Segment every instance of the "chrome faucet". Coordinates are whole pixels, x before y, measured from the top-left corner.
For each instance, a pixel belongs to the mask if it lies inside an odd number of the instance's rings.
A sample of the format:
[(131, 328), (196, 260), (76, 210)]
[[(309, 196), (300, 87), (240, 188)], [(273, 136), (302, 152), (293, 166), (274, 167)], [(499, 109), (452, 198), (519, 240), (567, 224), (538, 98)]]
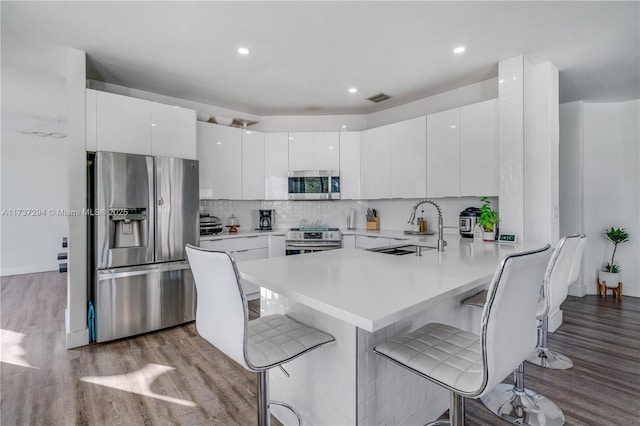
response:
[(429, 200), (425, 200), (416, 204), (413, 208), (408, 222), (407, 223), (411, 225), (414, 225), (415, 218), (418, 206), (425, 204), (429, 204), (433, 205), (436, 209), (438, 214), (438, 237), (437, 250), (443, 253), (446, 242), (443, 237), (443, 219), (442, 212), (440, 206), (436, 202)]

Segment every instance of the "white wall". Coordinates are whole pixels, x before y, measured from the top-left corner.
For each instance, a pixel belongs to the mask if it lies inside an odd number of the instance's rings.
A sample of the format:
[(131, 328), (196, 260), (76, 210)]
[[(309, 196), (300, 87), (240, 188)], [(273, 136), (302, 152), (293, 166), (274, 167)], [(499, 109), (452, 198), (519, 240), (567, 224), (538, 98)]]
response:
[(640, 296), (640, 220), (639, 173), (640, 165), (639, 156), (640, 134), (638, 129), (640, 113), (639, 100), (620, 103), (585, 103), (583, 107), (583, 163), (584, 185), (584, 231), (589, 238), (584, 257), (584, 274), (587, 294), (595, 294), (596, 271), (606, 263), (612, 252), (612, 245), (603, 236), (604, 230), (612, 226), (626, 228), (630, 235), (630, 241), (619, 246), (616, 256), (615, 262), (621, 266), (621, 278), (624, 284), (623, 294), (635, 296)]
[(65, 105), (64, 80), (42, 74), (35, 74), (2, 66), (1, 198), (0, 205), (1, 209), (45, 209), (46, 216), (13, 216), (6, 214), (1, 217), (1, 255), (0, 272), (2, 276), (54, 270), (58, 268), (57, 253), (67, 251), (61, 247), (62, 237), (67, 236), (67, 222), (65, 217), (52, 214), (50, 209), (67, 208), (68, 204), (66, 145), (68, 140), (22, 134), (23, 130), (49, 123), (54, 123), (60, 118), (63, 122), (36, 129), (48, 132), (66, 132), (64, 112)]

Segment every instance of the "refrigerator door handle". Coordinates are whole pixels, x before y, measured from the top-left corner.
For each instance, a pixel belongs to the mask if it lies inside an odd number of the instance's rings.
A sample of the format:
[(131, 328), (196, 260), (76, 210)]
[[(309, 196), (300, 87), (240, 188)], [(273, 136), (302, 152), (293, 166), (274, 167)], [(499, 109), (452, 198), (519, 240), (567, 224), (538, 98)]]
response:
[(155, 264), (151, 266), (143, 266), (124, 268), (100, 270), (96, 272), (98, 276), (97, 281), (126, 277), (129, 277), (148, 274), (158, 272), (176, 271), (190, 269), (189, 262), (169, 262), (171, 263), (159, 264)]

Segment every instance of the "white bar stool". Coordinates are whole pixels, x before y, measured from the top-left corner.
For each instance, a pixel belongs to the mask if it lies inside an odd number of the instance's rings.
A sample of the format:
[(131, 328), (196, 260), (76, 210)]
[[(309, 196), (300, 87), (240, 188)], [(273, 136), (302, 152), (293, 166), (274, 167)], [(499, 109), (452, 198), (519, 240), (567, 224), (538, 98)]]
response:
[[(543, 310), (538, 315), (539, 324), (538, 329), (538, 342), (537, 349), (527, 358), (527, 362), (546, 368), (555, 369), (569, 369), (573, 367), (573, 362), (566, 356), (557, 352), (552, 351), (547, 347), (548, 341), (548, 317), (549, 313), (555, 311), (566, 299), (568, 295), (568, 287), (577, 280), (580, 272), (581, 264), (587, 239), (586, 235), (575, 235), (570, 237), (572, 242), (572, 249), (575, 245), (572, 239), (578, 239), (577, 247), (575, 247), (568, 273), (565, 269), (567, 264), (562, 265), (562, 273), (554, 273), (550, 278), (549, 288), (548, 293), (549, 297), (545, 297), (547, 303)], [(568, 259), (562, 261), (568, 263)]]
[(465, 420), (464, 398), (481, 398), (520, 365), (536, 344), (536, 300), (550, 253), (550, 244), (542, 248), (505, 257), (496, 271), (489, 287), (487, 302), (483, 309), (480, 336), (444, 324), (430, 323), (406, 334), (392, 338), (374, 348), (376, 353), (421, 376), (450, 390), (452, 394), (449, 421), (436, 421), (428, 425), (435, 426), (448, 424), (462, 426)]
[[(514, 373), (514, 384), (499, 384), (481, 399), (484, 405), (496, 415), (514, 424), (524, 424), (532, 426), (559, 426), (564, 424), (565, 417), (561, 409), (552, 401), (540, 394), (524, 387), (524, 363), (522, 363)], [(564, 288), (564, 296), (561, 301), (565, 299), (571, 272), (574, 267), (574, 261), (579, 251), (584, 249), (585, 236), (579, 235), (563, 237), (557, 245), (548, 264), (543, 283), (541, 296), (538, 300), (536, 316), (538, 320), (547, 318), (551, 303), (559, 300)], [(538, 330), (538, 338), (540, 338), (540, 324)], [(537, 356), (538, 352), (536, 350), (533, 354)]]
[(206, 340), (249, 371), (257, 372), (258, 416), (258, 425), (263, 426), (270, 426), (270, 403), (285, 406), (295, 413), (301, 423), (300, 415), (288, 404), (269, 400), (268, 370), (277, 367), (319, 347), (335, 340), (333, 336), (303, 324), (285, 315), (269, 315), (249, 322), (247, 302), (240, 283), (240, 277), (234, 260), (229, 253), (207, 250), (187, 244), (186, 251), (196, 285), (197, 295), (196, 326), (198, 333)]

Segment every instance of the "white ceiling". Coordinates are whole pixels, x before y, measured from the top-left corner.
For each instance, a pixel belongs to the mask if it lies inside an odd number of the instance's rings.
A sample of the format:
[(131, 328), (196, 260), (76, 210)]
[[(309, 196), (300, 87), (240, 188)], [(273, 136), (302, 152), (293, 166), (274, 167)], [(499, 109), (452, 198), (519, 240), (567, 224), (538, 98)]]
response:
[[(535, 63), (550, 61), (560, 70), (560, 101), (618, 101), (640, 98), (640, 14), (638, 1), (562, 2), (427, 2), (365, 1), (229, 2), (104, 2), (23, 2), (1, 1), (2, 66), (64, 76), (65, 47), (72, 47), (88, 52), (88, 78), (258, 115), (369, 113), (497, 76), (497, 62), (524, 53)], [(377, 105), (364, 99), (383, 91), (392, 98)], [(243, 57), (236, 52), (239, 45), (251, 48), (251, 54)], [(456, 56), (451, 52), (456, 45), (465, 45), (466, 53)], [(346, 92), (351, 85), (360, 89), (355, 95)]]

